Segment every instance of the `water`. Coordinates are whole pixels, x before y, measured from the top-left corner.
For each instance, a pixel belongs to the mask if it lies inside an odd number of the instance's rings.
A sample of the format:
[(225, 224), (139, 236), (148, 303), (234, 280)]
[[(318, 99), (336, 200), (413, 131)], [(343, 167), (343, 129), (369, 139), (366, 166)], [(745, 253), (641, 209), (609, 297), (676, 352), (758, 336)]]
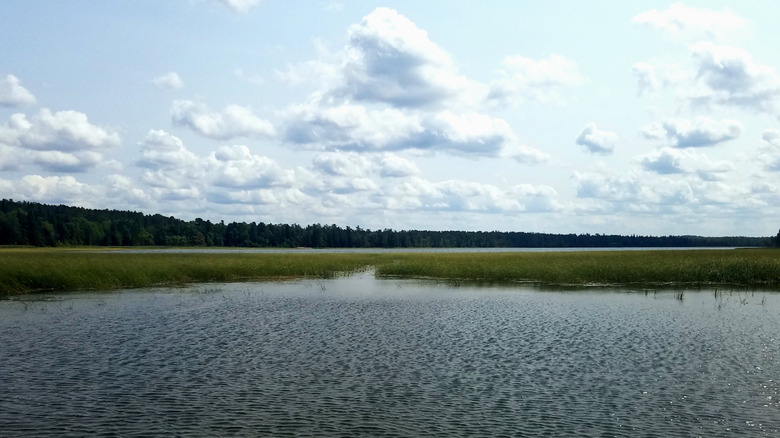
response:
[(0, 301), (0, 436), (302, 436), (777, 436), (780, 429), (780, 332), (780, 296), (770, 292), (686, 291), (681, 302), (674, 291), (634, 291), (616, 290), (544, 291), (526, 287), (453, 287), (440, 283), (376, 279), (367, 274), (338, 280), (271, 283), (197, 285), (189, 288), (53, 295)]

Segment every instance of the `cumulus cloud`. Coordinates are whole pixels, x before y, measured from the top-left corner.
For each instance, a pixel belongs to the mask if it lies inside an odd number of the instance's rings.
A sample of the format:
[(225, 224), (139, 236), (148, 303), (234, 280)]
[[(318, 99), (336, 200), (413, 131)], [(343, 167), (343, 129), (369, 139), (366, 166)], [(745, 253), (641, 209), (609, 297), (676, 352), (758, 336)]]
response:
[(548, 186), (518, 185), (506, 188), (502, 188), (489, 184), (459, 180), (450, 180), (438, 182), (432, 182), (423, 178), (412, 177), (390, 190), (384, 202), (387, 209), (413, 210), (458, 211), (484, 212), (489, 213), (554, 211), (560, 207), (554, 199), (556, 191)]
[(91, 124), (85, 114), (74, 111), (62, 111), (54, 113), (44, 107), (37, 115), (28, 118), (24, 113), (13, 114), (7, 123), (0, 127), (0, 146), (3, 146), (3, 154), (14, 155), (17, 163), (31, 163), (52, 171), (71, 172), (83, 172), (102, 163), (104, 150), (119, 145), (121, 139), (117, 133)]
[(198, 157), (185, 147), (181, 139), (162, 130), (150, 130), (139, 144), (141, 149), (142, 157), (135, 163), (141, 167), (155, 170), (162, 169), (191, 168), (197, 167), (200, 161)]
[(88, 150), (99, 150), (119, 145), (120, 138), (117, 133), (91, 124), (85, 114), (75, 111), (61, 111), (53, 113), (48, 108), (42, 108), (38, 114), (28, 119), (26, 115), (20, 113), (12, 115), (10, 119), (4, 126), (0, 126), (0, 143), (11, 145), (33, 150), (52, 150), (65, 151)]
[(562, 56), (553, 54), (547, 59), (537, 60), (520, 56), (507, 56), (503, 61), (499, 73), (502, 77), (491, 84), (488, 100), (503, 103), (516, 103), (526, 100), (532, 100), (543, 103), (558, 103), (562, 100), (560, 96), (560, 89), (566, 86), (576, 85), (583, 82), (583, 78), (578, 72), (576, 64)]
[(402, 143), (423, 130), (419, 118), (396, 109), (388, 108), (380, 110), (369, 109), (361, 105), (345, 104), (337, 106), (321, 105), (319, 100), (315, 99), (309, 103), (292, 107), (287, 112), (287, 124), (285, 135), (286, 141), (297, 144), (309, 144), (336, 149), (369, 150), (394, 149), (401, 148)]
[[(374, 174), (387, 178), (403, 178), (418, 175), (420, 171), (416, 164), (412, 161), (392, 153), (374, 154), (367, 156), (351, 152), (327, 152), (314, 156), (313, 161), (313, 170), (328, 176), (327, 181), (320, 180), (315, 185), (319, 191), (332, 190), (334, 178), (348, 178), (348, 183), (341, 182), (337, 183), (342, 186), (346, 185), (364, 190), (377, 188), (374, 182), (367, 177)], [(313, 176), (309, 180), (318, 179)]]
[(261, 0), (219, 0), (221, 3), (233, 11), (242, 14), (247, 12), (259, 4)]
[(202, 191), (198, 188), (207, 172), (205, 161), (187, 149), (181, 139), (162, 130), (149, 130), (143, 139), (138, 144), (140, 148), (141, 156), (134, 164), (143, 169), (141, 181), (150, 187), (152, 195), (155, 199), (175, 202), (187, 200), (192, 201), (200, 199)]
[(509, 143), (499, 152), (499, 156), (503, 158), (511, 158), (520, 163), (533, 164), (545, 162), (550, 159), (550, 155), (539, 150), (528, 146), (513, 143)]
[(455, 114), (449, 111), (444, 111), (423, 122), (427, 130), (418, 137), (417, 142), (420, 148), (433, 147), (481, 155), (494, 155), (500, 152), (504, 144), (514, 139), (514, 134), (509, 126), (504, 120), (481, 114)]
[(515, 137), (510, 127), (504, 120), (477, 113), (456, 114), (451, 111), (412, 113), (390, 108), (375, 110), (359, 105), (321, 106), (316, 102), (291, 108), (287, 115), (288, 122), (285, 133), (286, 141), (297, 144), (305, 144), (332, 149), (362, 151), (401, 150), (405, 149), (438, 150), (477, 155), (497, 155), (508, 142), (512, 141)]
[(418, 107), (442, 104), (464, 99), (479, 86), (458, 73), (451, 56), (429, 39), (427, 33), (418, 27), (410, 20), (392, 9), (381, 7), (362, 18), (361, 22), (350, 27), (348, 33), (348, 44), (344, 51), (343, 82), (336, 90), (336, 94), (347, 96), (357, 101), (380, 102), (399, 107)]
[(416, 164), (412, 161), (391, 153), (387, 153), (382, 155), (378, 162), (379, 175), (383, 177), (397, 178), (413, 176), (420, 174), (420, 170)]
[[(550, 158), (547, 154), (527, 146), (516, 144), (516, 137), (506, 121), (481, 112), (488, 95), (489, 87), (460, 75), (450, 55), (428, 38), (428, 34), (407, 18), (392, 9), (380, 7), (368, 14), (358, 23), (349, 28), (347, 45), (336, 55), (330, 54), (321, 43), (318, 50), (322, 59), (290, 67), (287, 72), (277, 72), (277, 76), (290, 83), (296, 83), (309, 75), (322, 78), (321, 91), (313, 93), (307, 103), (288, 107), (283, 114), (285, 120), (284, 137), (287, 143), (322, 150), (368, 152), (416, 150), (475, 156), (508, 157), (523, 163), (537, 163)], [(494, 101), (513, 101), (522, 94), (524, 99), (549, 100), (560, 86), (578, 82), (581, 78), (572, 62), (555, 55), (546, 60), (536, 61), (520, 57), (508, 57), (504, 63), (504, 80), (495, 84)]]
[(185, 85), (183, 81), (180, 77), (177, 72), (169, 72), (169, 73), (156, 77), (152, 80), (152, 84), (161, 89), (175, 90), (183, 88)]
[(634, 214), (671, 214), (678, 222), (687, 220), (698, 223), (714, 214), (731, 214), (760, 206), (766, 206), (766, 200), (774, 195), (762, 192), (756, 184), (727, 182), (716, 179), (712, 180), (675, 175), (671, 175), (648, 179), (644, 176), (632, 173), (625, 174), (593, 173), (582, 173), (576, 172), (573, 176), (579, 198), (587, 200), (589, 206), (595, 207), (599, 211), (607, 212), (611, 214), (626, 212)]
[(764, 146), (760, 152), (759, 150), (758, 162), (764, 163), (763, 164), (764, 169), (773, 172), (780, 171), (780, 130), (768, 129), (761, 135), (764, 142)]
[(667, 120), (661, 123), (652, 123), (642, 128), (641, 133), (645, 138), (656, 140), (666, 139), (670, 146), (681, 148), (712, 146), (724, 142), (738, 138), (742, 134), (743, 127), (739, 122), (732, 120), (723, 120), (719, 122), (706, 117), (698, 117), (693, 120), (675, 118)]
[(171, 109), (172, 122), (176, 125), (185, 126), (206, 137), (218, 140), (226, 140), (239, 137), (271, 137), (275, 135), (275, 130), (270, 122), (256, 116), (251, 109), (236, 105), (229, 105), (221, 112), (210, 112), (206, 104), (185, 100), (174, 100)]
[(662, 32), (665, 36), (675, 39), (711, 39), (724, 37), (746, 27), (750, 22), (726, 8), (722, 11), (716, 11), (691, 7), (681, 3), (675, 3), (665, 10), (661, 11), (654, 9), (637, 15), (631, 20), (635, 24), (646, 26)]
[(77, 180), (72, 176), (55, 176), (27, 175), (16, 181), (0, 180), (0, 186), (3, 190), (4, 196), (52, 204), (69, 204), (90, 205), (92, 200), (97, 198), (98, 190)]
[(588, 123), (576, 139), (576, 144), (586, 147), (589, 152), (599, 154), (610, 154), (613, 152), (618, 136), (614, 132), (600, 130), (597, 128), (595, 123)]
[(371, 165), (370, 161), (366, 157), (353, 153), (329, 152), (316, 155), (313, 159), (313, 165), (314, 169), (332, 176), (362, 176), (367, 173)]
[(639, 212), (653, 212), (665, 209), (669, 206), (696, 203), (696, 197), (692, 188), (687, 182), (664, 178), (656, 180), (644, 180), (635, 175), (611, 175), (603, 173), (584, 173), (576, 172), (573, 176), (579, 198), (589, 198), (602, 200), (613, 204), (612, 208), (618, 211), (623, 210)]
[(0, 107), (16, 107), (28, 105), (32, 105), (36, 103), (36, 98), (25, 88), (21, 84), (20, 80), (16, 76), (8, 74), (3, 78), (0, 77)]
[(660, 174), (695, 174), (704, 180), (713, 181), (722, 179), (721, 175), (735, 168), (731, 163), (725, 162), (714, 162), (705, 155), (689, 150), (685, 150), (670, 148), (664, 148), (646, 155), (640, 157), (642, 167), (647, 170)]
[(128, 206), (147, 206), (152, 200), (148, 193), (135, 185), (134, 181), (125, 175), (113, 174), (106, 177), (106, 189), (107, 201), (117, 207), (123, 209), (128, 209)]
[(71, 153), (56, 151), (36, 151), (29, 154), (32, 163), (38, 165), (47, 170), (57, 172), (84, 172), (102, 163), (103, 155), (92, 151), (82, 151)]
[(780, 96), (780, 77), (772, 68), (754, 63), (750, 54), (738, 48), (717, 45), (710, 42), (700, 42), (690, 47), (691, 55), (695, 65), (695, 86), (689, 98), (696, 104), (716, 104), (740, 107), (758, 112), (777, 113)]
[(229, 188), (256, 189), (277, 186), (290, 186), (294, 180), (294, 172), (282, 168), (273, 160), (267, 157), (252, 154), (246, 145), (235, 145), (221, 147), (210, 155), (209, 160), (210, 169), (215, 175), (213, 183), (218, 186)]

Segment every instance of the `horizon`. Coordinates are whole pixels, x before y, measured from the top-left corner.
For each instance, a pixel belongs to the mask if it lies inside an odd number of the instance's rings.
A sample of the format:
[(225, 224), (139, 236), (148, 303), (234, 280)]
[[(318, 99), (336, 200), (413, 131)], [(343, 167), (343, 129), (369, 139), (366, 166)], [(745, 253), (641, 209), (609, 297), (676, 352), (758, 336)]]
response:
[(97, 2), (85, 7), (73, 1), (11, 0), (0, 3), (0, 44), (5, 48), (0, 73), (0, 198), (103, 210), (134, 211), (191, 220), (304, 225), (323, 224), (370, 229), (708, 237), (773, 237), (778, 232), (780, 212), (780, 59), (773, 45), (780, 6), (757, 1), (611, 2), (509, 3), (378, 1), (171, 0), (164, 2)]

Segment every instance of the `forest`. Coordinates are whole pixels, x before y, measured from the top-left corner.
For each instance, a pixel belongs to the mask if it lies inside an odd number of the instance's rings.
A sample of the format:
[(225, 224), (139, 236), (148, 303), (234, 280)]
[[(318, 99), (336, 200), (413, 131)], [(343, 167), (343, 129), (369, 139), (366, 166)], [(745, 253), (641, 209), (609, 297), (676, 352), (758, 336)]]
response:
[(296, 224), (269, 224), (261, 222), (213, 222), (199, 218), (189, 221), (161, 215), (127, 211), (90, 209), (79, 207), (2, 199), (0, 203), (0, 245), (55, 246), (170, 246), (318, 248), (426, 248), (463, 247), (515, 247), (538, 248), (594, 247), (749, 247), (776, 246), (780, 241), (780, 233), (775, 237), (746, 237), (658, 236), (586, 234), (554, 234), (529, 232), (396, 230), (390, 229), (372, 230), (359, 227), (313, 224), (303, 226)]

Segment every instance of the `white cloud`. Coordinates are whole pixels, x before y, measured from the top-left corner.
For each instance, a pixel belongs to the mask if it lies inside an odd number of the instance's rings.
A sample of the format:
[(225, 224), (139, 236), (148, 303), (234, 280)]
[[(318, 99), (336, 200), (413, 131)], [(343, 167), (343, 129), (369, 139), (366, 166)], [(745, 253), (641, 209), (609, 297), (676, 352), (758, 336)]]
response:
[(186, 126), (206, 137), (219, 140), (226, 140), (238, 137), (271, 137), (275, 135), (274, 128), (270, 122), (256, 116), (251, 109), (236, 105), (229, 105), (221, 112), (210, 112), (205, 104), (184, 100), (174, 100), (171, 109), (172, 120), (175, 125)]
[(750, 55), (742, 49), (716, 45), (710, 42), (700, 42), (689, 47), (695, 64), (695, 86), (689, 96), (694, 104), (716, 104), (740, 107), (758, 112), (777, 113), (780, 100), (780, 77), (772, 68), (755, 63)]
[(202, 159), (187, 149), (180, 139), (162, 130), (150, 130), (139, 144), (142, 157), (136, 161), (136, 165), (144, 169), (142, 173), (141, 182), (151, 187), (152, 198), (157, 200), (172, 201), (177, 202), (186, 200), (191, 201), (200, 200), (202, 190), (198, 187), (203, 184), (207, 169), (206, 160)]
[(100, 199), (98, 190), (86, 184), (81, 183), (72, 176), (55, 176), (27, 175), (16, 181), (6, 181), (0, 180), (0, 186), (7, 197), (53, 204), (71, 204), (75, 203), (86, 206), (91, 205), (91, 200)]
[(618, 136), (614, 132), (600, 130), (597, 128), (595, 123), (588, 123), (576, 139), (576, 144), (586, 147), (589, 152), (600, 154), (610, 154), (613, 152)]
[(107, 201), (118, 208), (127, 209), (131, 206), (149, 206), (152, 199), (147, 192), (137, 187), (129, 177), (118, 174), (113, 174), (106, 177)]
[(169, 73), (156, 77), (152, 80), (152, 84), (161, 89), (175, 90), (183, 88), (185, 85), (183, 81), (180, 77), (177, 72), (169, 72)]
[(48, 109), (44, 108), (36, 115), (29, 118), (21, 113), (13, 114), (5, 125), (0, 126), (0, 153), (13, 157), (13, 164), (3, 165), (4, 168), (20, 167), (29, 164), (37, 165), (46, 170), (56, 172), (83, 172), (104, 163), (103, 154), (106, 149), (119, 145), (120, 136), (115, 132), (90, 124), (85, 114), (74, 111), (64, 111), (53, 113)]
[(215, 174), (213, 184), (223, 187), (232, 188), (252, 189), (265, 188), (276, 186), (290, 186), (294, 181), (294, 175), (292, 171), (283, 169), (273, 160), (267, 157), (252, 154), (247, 146), (241, 145), (223, 146), (209, 156), (209, 168)]
[(637, 83), (638, 94), (641, 95), (647, 92), (651, 92), (655, 90), (659, 87), (659, 82), (656, 76), (655, 70), (652, 64), (644, 62), (637, 62), (632, 68), (632, 73), (636, 79)]
[(645, 213), (663, 211), (675, 206), (695, 204), (697, 200), (691, 185), (687, 182), (668, 178), (662, 178), (653, 180), (640, 178), (636, 175), (611, 175), (603, 173), (585, 173), (575, 172), (573, 178), (575, 182), (578, 198), (591, 198), (610, 202), (612, 211), (628, 211)]
[(670, 148), (664, 148), (640, 157), (639, 158), (644, 169), (660, 174), (697, 174), (702, 180), (713, 181), (722, 179), (721, 175), (735, 168), (730, 162), (714, 162), (705, 155), (689, 150), (685, 150)]
[(765, 142), (758, 154), (757, 159), (758, 162), (762, 163), (765, 170), (775, 172), (780, 172), (780, 130), (769, 129), (764, 131), (762, 138)]
[(722, 12), (705, 9), (690, 7), (682, 3), (675, 3), (666, 10), (660, 11), (655, 9), (636, 15), (631, 21), (636, 24), (643, 25), (661, 31), (665, 36), (675, 39), (679, 38), (696, 40), (701, 39), (711, 39), (724, 37), (748, 26), (749, 21), (743, 18), (726, 8)]
[(357, 101), (380, 102), (399, 107), (420, 107), (450, 103), (465, 99), (474, 99), (473, 93), (481, 93), (479, 85), (459, 75), (450, 55), (429, 39), (427, 34), (406, 17), (389, 8), (379, 7), (348, 30), (348, 45), (345, 49), (342, 68), (343, 82), (334, 92), (338, 95), (345, 96)]
[(5, 78), (0, 77), (0, 107), (17, 107), (27, 105), (32, 105), (36, 103), (36, 98), (25, 88), (21, 84), (17, 77), (9, 74), (5, 76)]
[(414, 162), (407, 159), (391, 153), (385, 153), (378, 161), (379, 174), (383, 177), (397, 178), (413, 176), (420, 174), (420, 170)]
[(563, 100), (560, 95), (560, 89), (566, 86), (578, 85), (583, 82), (583, 77), (578, 73), (576, 64), (562, 56), (553, 54), (547, 59), (536, 60), (516, 55), (506, 57), (502, 63), (503, 68), (498, 71), (502, 78), (491, 84), (488, 100), (504, 103), (517, 103), (528, 99), (543, 103), (559, 103)]
[(315, 191), (322, 192), (325, 196), (334, 194), (339, 196), (342, 201), (346, 199), (343, 195), (357, 194), (363, 192), (375, 192), (380, 189), (372, 179), (365, 177), (332, 177), (315, 186), (307, 187), (305, 191)]
[(736, 139), (741, 135), (743, 128), (739, 122), (732, 120), (723, 120), (719, 122), (706, 117), (698, 117), (693, 120), (675, 118), (667, 120), (661, 123), (652, 123), (642, 128), (641, 133), (646, 138), (655, 140), (666, 139), (670, 146), (680, 148), (712, 146), (724, 142)]
[(534, 164), (545, 162), (550, 159), (550, 155), (539, 150), (528, 146), (512, 143), (507, 143), (499, 153), (499, 156), (503, 158), (511, 158), (521, 163)]
[(141, 167), (155, 170), (160, 169), (168, 169), (168, 170), (180, 168), (194, 169), (200, 166), (200, 159), (185, 147), (181, 139), (162, 130), (150, 130), (139, 144), (143, 157), (136, 162)]
[(760, 206), (768, 207), (767, 200), (777, 196), (764, 184), (757, 185), (749, 182), (736, 183), (721, 181), (716, 178), (711, 180), (699, 178), (694, 175), (681, 175), (667, 174), (668, 176), (657, 178), (647, 178), (643, 175), (634, 174), (584, 173), (575, 172), (573, 177), (577, 190), (577, 196), (586, 202), (583, 208), (591, 208), (590, 212), (598, 212), (626, 220), (630, 217), (667, 217), (675, 221), (697, 224), (722, 215), (740, 217), (748, 211)]
[(384, 201), (385, 208), (398, 210), (469, 211), (476, 212), (495, 213), (555, 211), (560, 207), (554, 199), (556, 193), (554, 189), (548, 186), (519, 185), (506, 188), (501, 188), (494, 185), (460, 180), (449, 180), (435, 183), (422, 178), (413, 177), (408, 179), (389, 191)]
[(59, 151), (34, 151), (29, 154), (31, 162), (51, 172), (84, 172), (101, 164), (103, 159), (103, 155), (92, 151), (63, 152)]
[(450, 111), (435, 113), (411, 113), (395, 109), (372, 110), (360, 105), (322, 106), (316, 102), (291, 108), (287, 113), (288, 123), (285, 135), (288, 142), (334, 149), (363, 151), (400, 150), (406, 149), (437, 150), (478, 155), (496, 156), (506, 143), (515, 139), (512, 130), (504, 120), (477, 113), (456, 114)]
[(371, 165), (370, 161), (366, 158), (360, 155), (353, 153), (329, 152), (316, 155), (313, 159), (313, 165), (315, 169), (328, 175), (337, 176), (362, 176), (367, 173)]
[(213, 191), (207, 194), (208, 201), (219, 204), (234, 204), (257, 205), (274, 205), (279, 203), (279, 199), (273, 191), (269, 189), (256, 189), (252, 190), (226, 191), (223, 190)]
[(426, 131), (420, 139), (422, 143), (428, 143), (434, 147), (469, 153), (474, 153), (478, 155), (496, 155), (505, 143), (514, 139), (514, 134), (509, 126), (504, 120), (481, 114), (472, 113), (468, 114), (455, 114), (449, 111), (444, 111), (425, 121)]
[(287, 112), (288, 121), (285, 135), (287, 141), (299, 144), (310, 144), (325, 148), (363, 150), (375, 150), (404, 148), (403, 143), (424, 130), (418, 117), (396, 109), (370, 110), (361, 105), (347, 104), (336, 106), (320, 105), (320, 101), (315, 98), (312, 102), (292, 107)]
[(237, 13), (241, 14), (246, 13), (260, 3), (260, 0), (218, 0), (225, 6)]
[(22, 148), (34, 150), (68, 151), (87, 150), (99, 150), (119, 145), (120, 139), (118, 134), (97, 126), (90, 124), (86, 115), (76, 111), (60, 111), (53, 114), (48, 108), (42, 108), (39, 113), (29, 119), (23, 114), (14, 114), (4, 126), (0, 126), (0, 143), (17, 146)]

